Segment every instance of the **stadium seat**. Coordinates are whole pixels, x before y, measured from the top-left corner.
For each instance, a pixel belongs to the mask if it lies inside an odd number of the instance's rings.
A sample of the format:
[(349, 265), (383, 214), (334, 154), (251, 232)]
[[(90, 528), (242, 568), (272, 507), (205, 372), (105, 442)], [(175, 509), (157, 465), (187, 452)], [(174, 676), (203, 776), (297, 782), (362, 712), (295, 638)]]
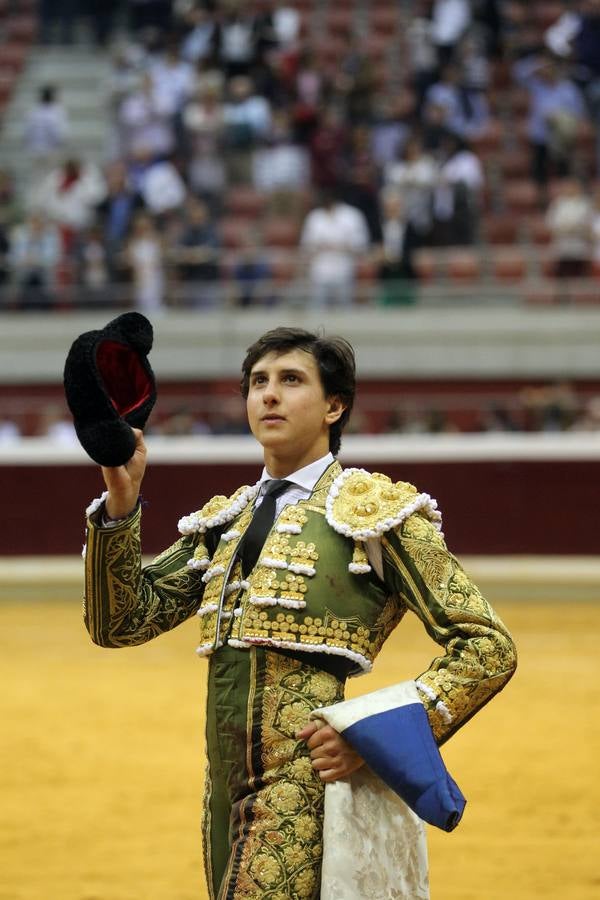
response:
[(428, 248), (423, 248), (416, 251), (413, 258), (413, 264), (418, 277), (422, 281), (432, 281), (439, 273), (439, 258), (434, 251)]
[(481, 277), (482, 271), (481, 261), (479, 256), (476, 252), (466, 249), (459, 248), (448, 252), (446, 263), (446, 274), (452, 281), (467, 282), (477, 281)]
[(10, 42), (26, 44), (30, 44), (36, 39), (38, 30), (38, 23), (35, 16), (27, 15), (18, 15), (20, 16), (9, 17), (5, 25), (5, 36)]
[(540, 202), (540, 196), (538, 186), (531, 179), (511, 179), (505, 183), (503, 191), (501, 193), (506, 207), (510, 212), (518, 214), (530, 213), (535, 211), (539, 208)]
[(244, 245), (249, 229), (248, 221), (240, 220), (238, 217), (224, 216), (219, 223), (219, 230), (220, 240), (223, 247), (229, 249), (239, 249)]
[(499, 281), (512, 283), (522, 281), (525, 277), (527, 273), (527, 261), (520, 249), (514, 248), (500, 249), (494, 252), (492, 256), (492, 273), (494, 278)]
[(369, 15), (369, 20), (372, 33), (378, 33), (387, 36), (394, 35), (398, 30), (400, 22), (400, 11), (397, 5), (373, 5)]
[(297, 248), (300, 236), (300, 227), (298, 223), (294, 218), (273, 217), (266, 220), (263, 227), (263, 235), (265, 246), (279, 248), (287, 248), (292, 249)]
[(529, 152), (523, 149), (516, 149), (502, 152), (498, 158), (498, 162), (501, 174), (504, 179), (527, 178), (531, 169), (531, 158)]
[(228, 214), (249, 218), (251, 219), (256, 218), (263, 212), (265, 205), (265, 200), (264, 195), (251, 186), (240, 185), (230, 188), (227, 192), (225, 198), (225, 208)]
[(487, 243), (495, 245), (506, 245), (515, 243), (517, 239), (519, 227), (519, 221), (515, 216), (506, 214), (498, 214), (484, 217), (482, 224), (482, 233), (484, 238)]
[(551, 241), (551, 232), (546, 222), (545, 214), (539, 214), (526, 217), (526, 230), (528, 238), (531, 242), (537, 245), (548, 245)]

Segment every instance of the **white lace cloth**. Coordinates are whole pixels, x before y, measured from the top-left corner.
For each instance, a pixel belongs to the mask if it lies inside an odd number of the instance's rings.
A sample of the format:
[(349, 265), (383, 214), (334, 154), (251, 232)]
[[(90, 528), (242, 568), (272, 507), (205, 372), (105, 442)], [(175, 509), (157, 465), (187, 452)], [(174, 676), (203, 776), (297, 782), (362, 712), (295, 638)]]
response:
[[(321, 900), (429, 900), (427, 849), (424, 822), (367, 767), (363, 766), (349, 778), (326, 785), (325, 798)], [(338, 731), (343, 731), (350, 720), (373, 714), (373, 698), (381, 692), (375, 692), (365, 697), (343, 702), (314, 712), (313, 717), (327, 722)], [(394, 686), (396, 697), (412, 703), (418, 695), (413, 681)]]

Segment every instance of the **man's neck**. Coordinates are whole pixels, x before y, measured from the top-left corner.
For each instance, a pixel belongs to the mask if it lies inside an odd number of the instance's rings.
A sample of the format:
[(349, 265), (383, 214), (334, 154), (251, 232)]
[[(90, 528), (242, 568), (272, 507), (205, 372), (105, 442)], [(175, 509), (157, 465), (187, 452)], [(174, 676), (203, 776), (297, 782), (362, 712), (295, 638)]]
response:
[(275, 478), (285, 478), (301, 469), (322, 458), (327, 455), (329, 449), (328, 446), (323, 449), (301, 456), (296, 455), (284, 457), (269, 451), (265, 450), (264, 457), (265, 468), (270, 475)]

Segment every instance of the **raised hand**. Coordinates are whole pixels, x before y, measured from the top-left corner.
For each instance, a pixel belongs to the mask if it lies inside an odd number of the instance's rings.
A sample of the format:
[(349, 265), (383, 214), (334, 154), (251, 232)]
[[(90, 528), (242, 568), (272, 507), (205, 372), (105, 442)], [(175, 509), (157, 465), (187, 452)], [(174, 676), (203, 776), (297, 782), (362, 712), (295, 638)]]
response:
[(133, 511), (137, 503), (146, 466), (147, 449), (143, 437), (143, 432), (139, 429), (133, 429), (136, 440), (135, 450), (130, 460), (124, 465), (116, 467), (102, 467), (102, 473), (108, 492), (105, 508), (108, 516), (114, 519), (124, 518)]

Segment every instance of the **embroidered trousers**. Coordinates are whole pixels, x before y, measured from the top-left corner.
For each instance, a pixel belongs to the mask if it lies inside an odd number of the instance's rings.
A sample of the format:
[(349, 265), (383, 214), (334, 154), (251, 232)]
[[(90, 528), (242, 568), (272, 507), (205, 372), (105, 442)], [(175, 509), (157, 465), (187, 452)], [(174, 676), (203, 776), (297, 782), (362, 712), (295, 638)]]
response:
[(330, 673), (258, 646), (245, 650), (223, 646), (209, 660), (207, 719), (207, 774), (204, 829), (205, 867), (211, 900), (318, 900), (320, 888), (324, 786), (312, 767), (305, 742), (296, 740), (296, 731), (308, 722), (312, 709), (343, 700), (343, 683)]

